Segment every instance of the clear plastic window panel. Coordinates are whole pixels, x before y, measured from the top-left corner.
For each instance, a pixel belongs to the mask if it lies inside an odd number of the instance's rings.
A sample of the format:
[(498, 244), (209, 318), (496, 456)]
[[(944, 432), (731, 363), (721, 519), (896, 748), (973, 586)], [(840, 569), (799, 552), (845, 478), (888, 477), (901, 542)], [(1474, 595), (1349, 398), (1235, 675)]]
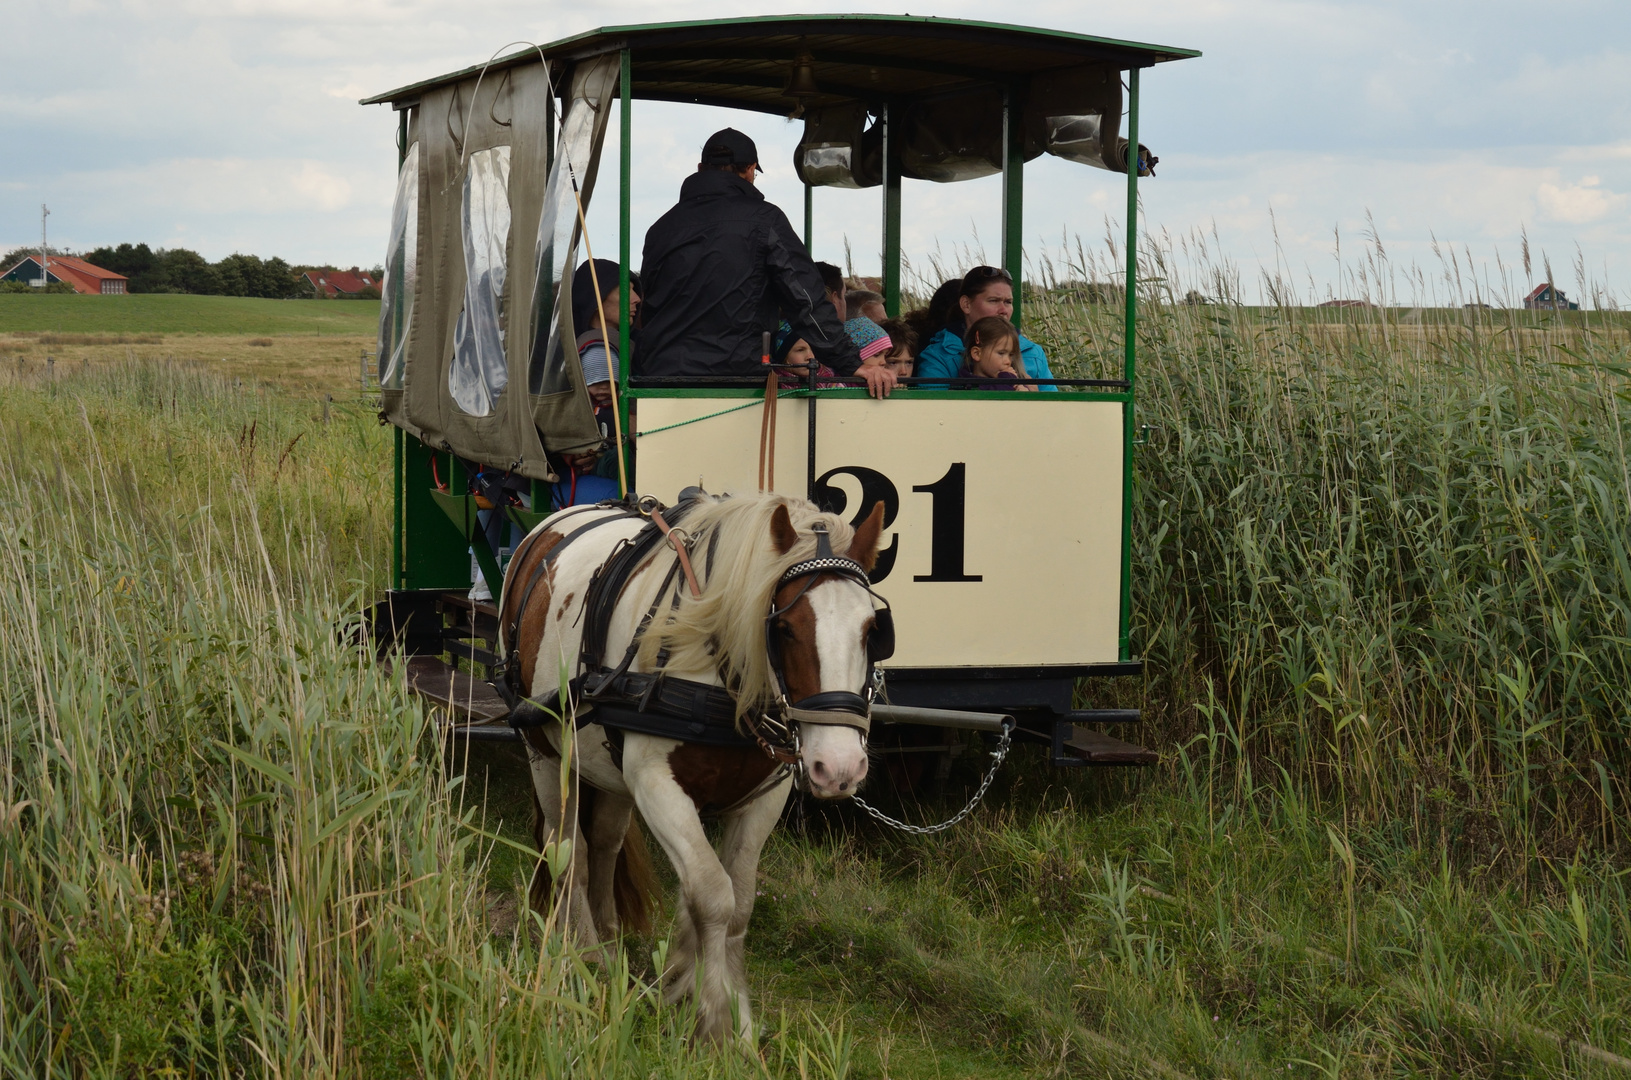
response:
[[(541, 396), (571, 391), (573, 384), (565, 364), (569, 355), (575, 358), (577, 328), (570, 328), (570, 313), (558, 298), (560, 284), (572, 273), (579, 236), (576, 201), (570, 167), (576, 167), (579, 183), (592, 147), (594, 112), (583, 100), (576, 100), (563, 122), (561, 135), (551, 168), (537, 236), (537, 274), (533, 301), (535, 336), (529, 373), (530, 392)], [(563, 342), (563, 329), (570, 329), (571, 342)], [(561, 326), (563, 315), (569, 326)]]
[(449, 393), (460, 410), (474, 416), (492, 415), (497, 398), (508, 384), (508, 370), (504, 350), (505, 329), (503, 299), (511, 217), (508, 190), (510, 147), (500, 146), (469, 154), (464, 177), (461, 222), (466, 273), (465, 302), (455, 326), (454, 351), (448, 377)]
[(1097, 112), (1083, 115), (1050, 116), (1046, 118), (1046, 148), (1049, 153), (1062, 158), (1100, 168), (1106, 168), (1103, 158), (1103, 116)]
[(853, 146), (846, 145), (810, 145), (804, 148), (802, 162), (803, 174), (807, 182), (813, 186), (828, 186), (858, 188), (852, 172)]
[(406, 349), (417, 285), (418, 223), (418, 178), (419, 144), (415, 141), (408, 150), (400, 170), (393, 206), (382, 293), (377, 356), (381, 389), (402, 389)]

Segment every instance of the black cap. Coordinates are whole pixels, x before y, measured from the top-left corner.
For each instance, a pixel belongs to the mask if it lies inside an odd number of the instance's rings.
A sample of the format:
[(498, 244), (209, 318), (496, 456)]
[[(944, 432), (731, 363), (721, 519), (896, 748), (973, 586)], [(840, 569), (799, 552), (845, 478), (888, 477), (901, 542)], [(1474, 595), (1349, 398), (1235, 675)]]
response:
[(731, 166), (739, 169), (759, 165), (756, 144), (747, 134), (733, 128), (726, 128), (715, 133), (706, 140), (702, 149), (699, 164), (706, 166)]

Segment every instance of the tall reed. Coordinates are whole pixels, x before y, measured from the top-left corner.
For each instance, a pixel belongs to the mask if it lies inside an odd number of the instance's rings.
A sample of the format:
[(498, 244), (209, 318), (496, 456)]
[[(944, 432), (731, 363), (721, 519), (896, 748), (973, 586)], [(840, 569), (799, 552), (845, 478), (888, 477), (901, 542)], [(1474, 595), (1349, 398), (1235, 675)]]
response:
[(0, 1074), (21, 1077), (200, 1075), (328, 1076), (441, 1075), (747, 1075), (793, 1068), (800, 1056), (819, 1075), (835, 1075), (848, 1044), (841, 1031), (809, 1046), (792, 1036), (771, 1043), (766, 1064), (693, 1053), (684, 1043), (685, 1020), (666, 1016), (653, 990), (618, 959), (594, 969), (535, 921), (495, 934), (486, 874), (490, 830), (442, 766), (439, 744), (401, 682), (348, 640), (363, 599), (376, 591), (389, 539), (389, 440), (363, 410), (338, 411), (325, 427), (315, 406), (184, 368), (138, 362), (58, 377), (5, 375), (0, 395), (0, 775)]
[[(1286, 769), (1318, 799), (1372, 819), (1449, 805), (1493, 815), (1518, 856), (1623, 843), (1631, 726), (1631, 465), (1626, 443), (1631, 327), (1617, 312), (1542, 313), (1477, 307), (1498, 288), (1486, 281), (1472, 298), (1448, 258), (1438, 278), (1392, 267), (1378, 241), (1346, 270), (1344, 282), (1376, 306), (1302, 307), (1283, 276), (1264, 273), (1265, 306), (1242, 305), (1238, 270), (1211, 255), (1211, 238), (1196, 235), (1180, 245), (1157, 239), (1141, 256), (1137, 485), (1134, 532), (1135, 637), (1157, 678), (1167, 740), (1181, 741), (1207, 721), (1184, 704), (1213, 695), (1244, 761)], [(1044, 266), (1051, 287), (1028, 302), (1028, 331), (1051, 346), (1060, 375), (1120, 372), (1122, 329), (1119, 296), (1110, 274), (1117, 253), (1077, 251), (1070, 262)]]

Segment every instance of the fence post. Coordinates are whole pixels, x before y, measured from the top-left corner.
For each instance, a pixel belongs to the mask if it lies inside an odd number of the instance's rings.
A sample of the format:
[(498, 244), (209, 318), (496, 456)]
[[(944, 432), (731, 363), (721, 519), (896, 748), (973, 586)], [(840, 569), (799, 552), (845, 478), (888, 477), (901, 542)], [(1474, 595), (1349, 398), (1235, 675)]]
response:
[(322, 421), (325, 428), (329, 422), (329, 414), (330, 402), (332, 402), (332, 395), (325, 395), (322, 412)]
[(365, 393), (368, 387), (367, 378), (367, 365), (368, 351), (364, 349), (360, 351), (359, 360), (359, 379), (360, 389)]

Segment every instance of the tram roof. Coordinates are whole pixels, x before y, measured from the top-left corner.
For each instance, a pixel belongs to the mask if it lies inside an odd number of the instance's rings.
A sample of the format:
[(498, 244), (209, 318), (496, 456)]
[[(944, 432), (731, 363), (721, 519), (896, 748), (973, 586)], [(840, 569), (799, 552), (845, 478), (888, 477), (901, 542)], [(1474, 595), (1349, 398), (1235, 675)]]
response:
[(869, 15), (787, 15), (604, 27), (362, 99), (362, 104), (390, 103), (406, 105), (423, 92), (464, 80), (486, 69), (490, 72), (537, 62), (541, 56), (558, 65), (624, 49), (630, 49), (633, 98), (687, 102), (787, 115), (795, 102), (786, 92), (792, 66), (807, 53), (818, 92), (803, 97), (805, 107), (919, 98), (992, 84), (1005, 85), (1048, 70), (1097, 65), (1121, 70), (1200, 56), (1199, 51), (1081, 34), (987, 22), (919, 16)]

